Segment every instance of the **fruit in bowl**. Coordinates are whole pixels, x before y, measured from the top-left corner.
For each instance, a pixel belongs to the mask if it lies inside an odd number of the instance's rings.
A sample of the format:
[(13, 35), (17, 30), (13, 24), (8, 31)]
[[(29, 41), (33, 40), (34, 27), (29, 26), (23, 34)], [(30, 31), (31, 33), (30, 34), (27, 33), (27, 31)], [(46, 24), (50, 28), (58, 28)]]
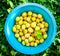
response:
[[(47, 9), (41, 5), (34, 3), (28, 3), (26, 4), (20, 5), (15, 8), (15, 9), (11, 11), (6, 20), (4, 28), (5, 35), (7, 40), (12, 47), (19, 52), (26, 54), (35, 54), (40, 53), (47, 49), (52, 43), (55, 37), (56, 33), (56, 24), (55, 20), (53, 16), (48, 9)], [(12, 30), (13, 28), (13, 32)], [(26, 44), (27, 43), (29, 44)], [(38, 43), (40, 44), (37, 44)]]
[(12, 29), (14, 33), (16, 38), (17, 38), (19, 42), (26, 46), (37, 46), (39, 44), (44, 42), (44, 39), (48, 38), (47, 37), (48, 23), (44, 21), (43, 16), (40, 14), (33, 13), (32, 11), (27, 11), (29, 12), (23, 12), (21, 16), (17, 16), (15, 22), (15, 24)]

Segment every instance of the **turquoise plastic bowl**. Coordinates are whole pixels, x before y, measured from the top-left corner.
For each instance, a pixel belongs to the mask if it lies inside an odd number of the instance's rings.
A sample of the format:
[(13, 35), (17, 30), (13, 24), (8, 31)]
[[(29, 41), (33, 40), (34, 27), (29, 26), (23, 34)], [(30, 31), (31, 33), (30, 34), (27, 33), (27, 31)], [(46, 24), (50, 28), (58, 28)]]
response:
[[(35, 54), (40, 53), (47, 49), (52, 43), (53, 39), (54, 40), (56, 33), (56, 24), (55, 20), (53, 16), (48, 9), (47, 9), (41, 5), (34, 3), (28, 3), (26, 4), (20, 5), (16, 7), (16, 8), (11, 11), (13, 12), (10, 12), (10, 13), (6, 19), (5, 25), (4, 28), (5, 33), (6, 37), (7, 40), (12, 47), (19, 52), (26, 54)], [(46, 40), (45, 39), (44, 43), (40, 44), (36, 47), (28, 47), (24, 46), (20, 43), (19, 43), (15, 37), (13, 31), (12, 33), (12, 28), (15, 22), (15, 18), (20, 15), (21, 15), (22, 12), (26, 12), (24, 11), (31, 11), (37, 13), (39, 13), (43, 15), (45, 21), (48, 22), (49, 26), (48, 31), (48, 36)]]

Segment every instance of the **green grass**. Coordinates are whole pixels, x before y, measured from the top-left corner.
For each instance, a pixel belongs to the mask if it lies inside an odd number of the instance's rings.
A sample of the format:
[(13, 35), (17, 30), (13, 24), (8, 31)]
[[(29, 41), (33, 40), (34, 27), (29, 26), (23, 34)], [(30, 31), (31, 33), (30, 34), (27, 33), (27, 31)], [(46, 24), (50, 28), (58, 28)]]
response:
[(6, 19), (6, 18), (12, 9), (13, 9), (17, 6), (22, 4), (31, 2), (40, 4), (44, 6), (49, 9), (52, 14), (54, 15), (56, 22), (57, 26), (57, 30), (56, 37), (51, 46), (45, 51), (39, 54), (33, 55), (29, 55), (32, 56), (59, 56), (60, 54), (60, 0), (11, 0), (13, 1), (9, 0), (5, 1), (7, 0), (0, 0), (0, 56), (29, 56), (24, 54), (23, 54), (16, 51), (9, 45), (6, 39), (4, 32), (4, 26)]

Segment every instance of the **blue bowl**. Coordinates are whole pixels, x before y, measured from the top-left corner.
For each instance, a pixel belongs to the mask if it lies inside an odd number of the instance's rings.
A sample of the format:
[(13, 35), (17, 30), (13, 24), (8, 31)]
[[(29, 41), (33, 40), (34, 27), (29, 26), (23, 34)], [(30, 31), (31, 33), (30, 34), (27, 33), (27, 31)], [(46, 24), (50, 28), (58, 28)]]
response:
[[(4, 30), (6, 37), (7, 40), (12, 47), (19, 52), (26, 54), (35, 54), (40, 53), (47, 49), (52, 43), (53, 39), (54, 40), (56, 33), (56, 24), (55, 20), (53, 16), (48, 9), (47, 9), (41, 5), (34, 3), (29, 3), (21, 5), (17, 6), (13, 11), (12, 9), (12, 13), (11, 11), (7, 18), (5, 23)], [(24, 11), (31, 11), (37, 13), (39, 13), (43, 15), (45, 21), (48, 22), (49, 26), (48, 31), (48, 36), (46, 40), (45, 39), (44, 43), (40, 44), (36, 47), (28, 47), (24, 46), (20, 43), (19, 43), (15, 37), (13, 31), (12, 33), (12, 28), (15, 22), (15, 18), (20, 15), (21, 15), (22, 12), (26, 12)]]

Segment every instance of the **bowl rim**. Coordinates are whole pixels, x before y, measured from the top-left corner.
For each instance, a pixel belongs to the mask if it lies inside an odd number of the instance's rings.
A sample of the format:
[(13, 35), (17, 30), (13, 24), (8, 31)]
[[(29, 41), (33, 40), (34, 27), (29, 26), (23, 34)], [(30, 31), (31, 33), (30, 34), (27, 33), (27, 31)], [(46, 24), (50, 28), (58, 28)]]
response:
[[(19, 52), (21, 52), (17, 50), (16, 47), (14, 47), (10, 41), (7, 36), (9, 35), (5, 33), (7, 33), (6, 30), (7, 32), (6, 26), (7, 28), (6, 24), (7, 26), (7, 22), (9, 19), (8, 20), (9, 16), (9, 15), (13, 13), (13, 11), (17, 10), (17, 8), (23, 7), (28, 5), (32, 5), (37, 6), (41, 8), (49, 14), (49, 15), (52, 19), (55, 31), (54, 29), (54, 31), (51, 42), (50, 43), (47, 47), (44, 48), (44, 50), (39, 51), (42, 52), (48, 48), (52, 43), (53, 39), (54, 40), (56, 33), (57, 29), (56, 28), (56, 23), (54, 17), (50, 12), (48, 9), (41, 5), (36, 3), (28, 3), (20, 5), (19, 5), (11, 11), (6, 19), (5, 25), (4, 28), (4, 32), (7, 40), (12, 47)], [(37, 52), (35, 53), (26, 53), (22, 52), (20, 53), (29, 54), (37, 54)]]

